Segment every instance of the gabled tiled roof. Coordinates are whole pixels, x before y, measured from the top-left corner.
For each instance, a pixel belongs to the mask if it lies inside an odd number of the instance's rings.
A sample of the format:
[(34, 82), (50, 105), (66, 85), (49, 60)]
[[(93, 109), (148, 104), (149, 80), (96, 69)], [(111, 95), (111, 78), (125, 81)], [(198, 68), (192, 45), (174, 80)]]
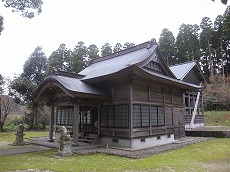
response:
[[(97, 88), (95, 83), (114, 79), (119, 79), (125, 76), (127, 77), (131, 74), (137, 75), (139, 77), (144, 78), (151, 81), (158, 81), (163, 84), (167, 84), (176, 86), (180, 88), (192, 90), (201, 88), (199, 86), (187, 83), (183, 81), (183, 77), (195, 66), (196, 72), (199, 68), (195, 62), (191, 62), (179, 65), (171, 66), (170, 69), (165, 64), (162, 59), (155, 40), (150, 41), (146, 42), (119, 52), (100, 58), (93, 60), (88, 67), (83, 70), (77, 74), (67, 72), (57, 71), (56, 74), (47, 77), (39, 86), (34, 95), (34, 100), (38, 100), (42, 95), (53, 90), (49, 88), (55, 87), (52, 92), (60, 92), (61, 90), (71, 97), (81, 96), (87, 97), (108, 98), (108, 94), (102, 91)], [(159, 63), (164, 71), (160, 73), (154, 70), (150, 70), (144, 67), (150, 62), (156, 60), (155, 62)]]
[(199, 78), (203, 80), (204, 79), (202, 75), (201, 77), (202, 73), (199, 68), (196, 62), (197, 61), (189, 61), (191, 62), (186, 62), (181, 64), (177, 64), (169, 67), (170, 69), (179, 80), (183, 80), (186, 75), (187, 75), (189, 71), (193, 69), (195, 66), (195, 69), (194, 69), (201, 78)]
[(155, 51), (155, 50), (157, 46), (156, 42), (155, 44), (150, 41), (149, 41), (122, 51), (100, 58), (94, 60), (87, 68), (80, 72), (78, 74), (86, 76), (82, 78), (82, 80), (86, 80), (88, 79), (95, 78), (115, 73), (135, 64), (136, 65), (143, 62), (149, 58), (151, 54)]

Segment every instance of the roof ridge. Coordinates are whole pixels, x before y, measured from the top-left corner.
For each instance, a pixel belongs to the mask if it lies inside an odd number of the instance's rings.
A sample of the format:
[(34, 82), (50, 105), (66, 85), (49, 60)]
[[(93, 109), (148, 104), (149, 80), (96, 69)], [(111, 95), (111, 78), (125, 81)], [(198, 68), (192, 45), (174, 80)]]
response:
[(84, 75), (81, 75), (76, 73), (70, 72), (59, 70), (56, 71), (52, 74), (55, 75), (67, 77), (73, 78), (80, 79), (84, 77)]
[(132, 52), (145, 48), (147, 48), (147, 49), (151, 47), (155, 44), (157, 44), (155, 39), (150, 40), (152, 41), (147, 41), (145, 42), (132, 47), (119, 51), (105, 56), (91, 60), (90, 63), (91, 64), (92, 64), (103, 61), (122, 55)]

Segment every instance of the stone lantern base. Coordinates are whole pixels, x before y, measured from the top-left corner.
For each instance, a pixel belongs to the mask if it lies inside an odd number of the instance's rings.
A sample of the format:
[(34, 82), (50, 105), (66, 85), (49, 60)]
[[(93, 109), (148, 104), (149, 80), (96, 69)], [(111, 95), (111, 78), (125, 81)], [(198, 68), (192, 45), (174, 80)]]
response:
[(14, 144), (12, 145), (23, 145), (27, 144), (24, 142), (24, 138), (23, 138), (25, 134), (17, 134), (19, 133), (15, 134), (16, 136), (16, 141), (12, 143)]

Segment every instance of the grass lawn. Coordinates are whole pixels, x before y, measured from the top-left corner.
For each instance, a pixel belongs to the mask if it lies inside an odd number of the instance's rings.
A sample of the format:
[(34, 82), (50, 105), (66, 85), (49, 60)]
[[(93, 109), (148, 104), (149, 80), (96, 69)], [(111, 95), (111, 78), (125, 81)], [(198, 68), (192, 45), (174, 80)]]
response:
[[(0, 132), (0, 144), (1, 142), (6, 143), (11, 143), (15, 141), (16, 139), (16, 135), (15, 137), (16, 132)], [(24, 135), (25, 142), (28, 138), (32, 137), (35, 137), (48, 136), (48, 131), (29, 132), (26, 131), (24, 132), (25, 136)]]
[(205, 125), (210, 126), (210, 125), (213, 126), (222, 126), (226, 128), (230, 129), (230, 111), (206, 111), (205, 113), (204, 111), (205, 119)]
[[(14, 141), (15, 143), (16, 138), (15, 133), (17, 132), (0, 132), (0, 150), (7, 149), (14, 149), (18, 147), (23, 147), (26, 145), (20, 146), (11, 146), (10, 143), (11, 145)], [(37, 137), (48, 136), (48, 131), (39, 131), (37, 132), (23, 132), (25, 133), (24, 140), (26, 142), (30, 140), (27, 140), (31, 137)]]
[[(230, 170), (230, 139), (214, 139), (212, 140), (203, 142), (195, 144), (176, 150), (166, 152), (161, 154), (153, 155), (149, 157), (140, 159), (132, 159), (113, 156), (103, 154), (83, 155), (76, 155), (69, 157), (62, 158), (54, 156), (58, 150), (52, 150), (35, 153), (28, 153), (24, 154), (12, 155), (0, 156), (0, 172), (28, 169), (35, 169), (48, 170), (60, 172), (73, 171), (101, 171), (99, 172), (108, 171), (158, 171), (185, 171), (194, 172), (215, 171), (226, 172)], [(2, 134), (0, 133), (0, 139)]]

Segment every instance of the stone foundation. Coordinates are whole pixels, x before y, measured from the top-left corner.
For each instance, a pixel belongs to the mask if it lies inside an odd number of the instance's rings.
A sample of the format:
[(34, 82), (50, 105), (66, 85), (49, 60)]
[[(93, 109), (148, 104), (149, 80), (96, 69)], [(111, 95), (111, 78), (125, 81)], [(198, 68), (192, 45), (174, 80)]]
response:
[(165, 144), (170, 143), (172, 143), (174, 140), (174, 134), (170, 134), (166, 135), (163, 135), (159, 136), (138, 138), (128, 139), (119, 138), (103, 137), (100, 138), (100, 143), (103, 145), (107, 145), (114, 147), (131, 148), (147, 148), (151, 147)]

